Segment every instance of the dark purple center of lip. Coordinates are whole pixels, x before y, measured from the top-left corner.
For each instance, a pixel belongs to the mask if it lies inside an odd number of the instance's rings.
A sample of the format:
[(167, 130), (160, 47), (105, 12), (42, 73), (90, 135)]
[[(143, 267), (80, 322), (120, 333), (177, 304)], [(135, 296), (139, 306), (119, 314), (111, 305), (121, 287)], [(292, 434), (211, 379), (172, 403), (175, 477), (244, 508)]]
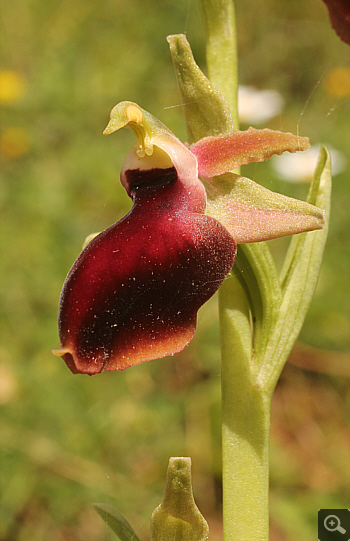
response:
[(177, 173), (174, 167), (164, 169), (160, 168), (155, 168), (147, 170), (136, 169), (132, 169), (125, 171), (125, 175), (128, 185), (130, 193), (134, 192), (141, 188), (146, 188), (146, 187), (150, 189), (171, 184), (177, 180)]

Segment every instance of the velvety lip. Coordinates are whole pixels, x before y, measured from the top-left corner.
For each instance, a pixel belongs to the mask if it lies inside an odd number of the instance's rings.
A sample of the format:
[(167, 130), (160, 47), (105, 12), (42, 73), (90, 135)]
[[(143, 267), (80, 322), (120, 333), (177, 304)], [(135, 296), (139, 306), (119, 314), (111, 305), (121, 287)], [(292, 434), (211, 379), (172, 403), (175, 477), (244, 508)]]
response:
[[(160, 171), (147, 172), (147, 183), (143, 182), (142, 174), (133, 172), (129, 177), (134, 204), (127, 216), (93, 239), (77, 259), (68, 275), (61, 294), (59, 319), (61, 350), (55, 353), (63, 357), (72, 372), (93, 374), (106, 370), (122, 369), (149, 360), (178, 352), (191, 340), (196, 326), (196, 315), (199, 307), (211, 297), (221, 284), (233, 264), (235, 252), (235, 242), (220, 222), (203, 214), (203, 203), (195, 190), (189, 198), (188, 190), (175, 180), (172, 171), (166, 170), (163, 178)], [(198, 208), (199, 212), (193, 212), (193, 207)]]

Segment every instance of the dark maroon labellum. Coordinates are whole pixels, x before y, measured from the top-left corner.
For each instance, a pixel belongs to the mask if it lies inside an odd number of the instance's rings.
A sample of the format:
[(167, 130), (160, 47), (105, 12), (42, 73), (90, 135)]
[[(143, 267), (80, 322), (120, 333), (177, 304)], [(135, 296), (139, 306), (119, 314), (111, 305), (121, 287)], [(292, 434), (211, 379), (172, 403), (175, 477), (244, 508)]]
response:
[(120, 221), (93, 239), (78, 257), (67, 277), (61, 294), (59, 319), (61, 350), (55, 353), (62, 356), (72, 372), (94, 374), (106, 370), (120, 370), (133, 365), (180, 351), (191, 339), (195, 329), (197, 309), (217, 291), (232, 266), (235, 254), (235, 243), (225, 228), (216, 220), (204, 214), (203, 194), (197, 185), (186, 187), (177, 180), (175, 169), (171, 168), (165, 170), (137, 171), (127, 171), (129, 188), (134, 204), (130, 212)]

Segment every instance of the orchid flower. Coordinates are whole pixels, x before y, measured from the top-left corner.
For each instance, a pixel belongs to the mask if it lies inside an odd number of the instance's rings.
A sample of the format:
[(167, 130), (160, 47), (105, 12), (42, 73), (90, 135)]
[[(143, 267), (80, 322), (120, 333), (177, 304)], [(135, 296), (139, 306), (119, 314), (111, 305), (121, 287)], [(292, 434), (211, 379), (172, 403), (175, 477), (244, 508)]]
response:
[(238, 243), (255, 242), (321, 228), (324, 222), (323, 211), (307, 203), (273, 193), (250, 180), (230, 172), (242, 164), (260, 161), (285, 151), (293, 152), (308, 149), (308, 139), (287, 133), (250, 128), (246, 131), (234, 130), (227, 134), (204, 137), (189, 148), (159, 121), (135, 103), (122, 101), (112, 111), (110, 121), (103, 134), (109, 134), (123, 127), (131, 128), (136, 136), (136, 143), (128, 153), (121, 170), (121, 182), (134, 204), (126, 216), (88, 242), (67, 276), (60, 298), (59, 321), (61, 348), (52, 353), (62, 357), (73, 373), (95, 374), (104, 370), (121, 370), (133, 365), (179, 352), (190, 342), (195, 329), (197, 311), (219, 288), (233, 265)]

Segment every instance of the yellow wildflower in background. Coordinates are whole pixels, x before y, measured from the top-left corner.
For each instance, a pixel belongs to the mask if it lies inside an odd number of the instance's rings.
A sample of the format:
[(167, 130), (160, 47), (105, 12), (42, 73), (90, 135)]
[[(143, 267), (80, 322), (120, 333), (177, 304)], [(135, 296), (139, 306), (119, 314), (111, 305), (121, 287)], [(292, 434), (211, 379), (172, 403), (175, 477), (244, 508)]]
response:
[(3, 132), (0, 136), (0, 152), (10, 158), (15, 159), (20, 157), (28, 153), (30, 146), (30, 137), (28, 133), (25, 129), (18, 127), (10, 127)]
[(26, 91), (27, 84), (25, 78), (19, 73), (15, 71), (9, 70), (0, 70), (0, 103), (5, 104), (10, 104), (18, 102), (22, 98)]
[(324, 82), (324, 87), (327, 93), (337, 98), (348, 98), (350, 95), (350, 69), (347, 67), (337, 67), (329, 71), (325, 77)]

